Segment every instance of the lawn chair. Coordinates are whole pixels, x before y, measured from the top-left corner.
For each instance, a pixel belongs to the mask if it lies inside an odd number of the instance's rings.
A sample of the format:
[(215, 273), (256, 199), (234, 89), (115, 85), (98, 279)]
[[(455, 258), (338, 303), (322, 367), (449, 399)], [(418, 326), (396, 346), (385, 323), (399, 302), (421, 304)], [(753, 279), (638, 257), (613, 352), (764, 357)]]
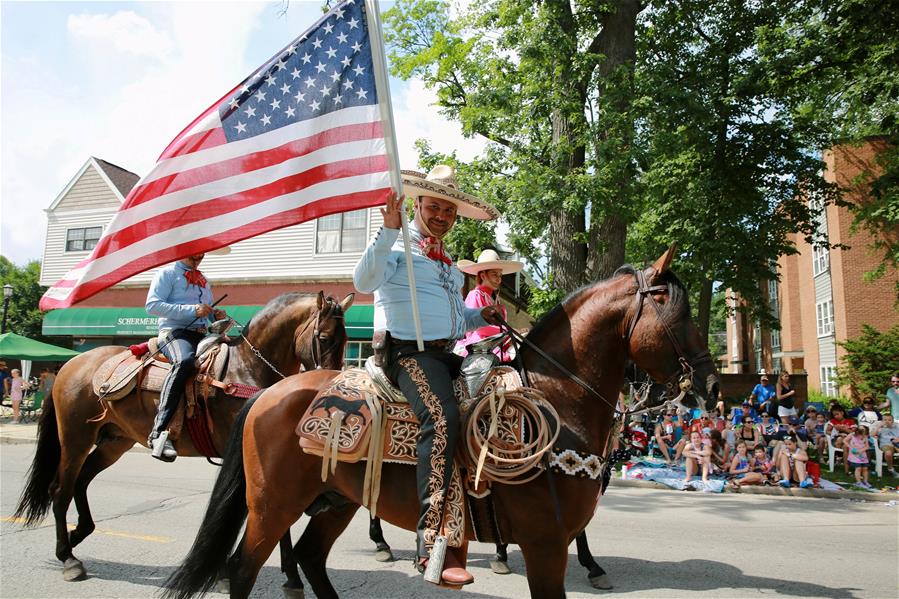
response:
[(23, 398), (20, 410), (20, 422), (25, 423), (36, 420), (41, 409), (44, 398), (44, 393), (41, 391), (37, 391)]
[[(829, 471), (832, 472), (834, 471), (835, 459), (837, 453), (842, 454), (844, 453), (842, 448), (838, 448), (833, 445), (833, 440), (831, 435), (826, 434), (828, 453), (828, 459)], [(842, 458), (845, 460), (845, 457)]]
[(869, 442), (873, 449), (875, 458), (874, 463), (876, 476), (882, 477), (883, 463), (883, 452), (879, 444), (879, 440), (875, 435), (869, 438)]

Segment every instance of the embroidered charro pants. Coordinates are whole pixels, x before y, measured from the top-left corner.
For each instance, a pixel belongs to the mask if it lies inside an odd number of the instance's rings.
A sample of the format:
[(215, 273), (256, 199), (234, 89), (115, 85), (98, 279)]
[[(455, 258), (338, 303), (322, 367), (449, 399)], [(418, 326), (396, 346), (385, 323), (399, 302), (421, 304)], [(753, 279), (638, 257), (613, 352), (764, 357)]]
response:
[(172, 367), (163, 384), (160, 394), (160, 401), (157, 415), (149, 439), (157, 438), (168, 426), (179, 404), (187, 382), (196, 369), (195, 358), (197, 346), (204, 336), (202, 333), (179, 329), (160, 335), (159, 342), (162, 347), (161, 351), (171, 363)]
[[(389, 375), (406, 397), (420, 424), (420, 432), (417, 442), (418, 459), (416, 473), (420, 513), (417, 526), (417, 548), (419, 556), (426, 556), (441, 528), (450, 518), (455, 521), (454, 529), (464, 532), (464, 516), (455, 513), (444, 516), (448, 496), (452, 494), (454, 499), (460, 499), (462, 490), (459, 475), (453, 472), (453, 457), (460, 434), (459, 408), (453, 392), (453, 379), (458, 375), (462, 358), (452, 353), (429, 350), (419, 353), (415, 347), (403, 346), (391, 350)], [(458, 546), (465, 538), (450, 538), (450, 544)], [(453, 501), (454, 505), (462, 503)]]

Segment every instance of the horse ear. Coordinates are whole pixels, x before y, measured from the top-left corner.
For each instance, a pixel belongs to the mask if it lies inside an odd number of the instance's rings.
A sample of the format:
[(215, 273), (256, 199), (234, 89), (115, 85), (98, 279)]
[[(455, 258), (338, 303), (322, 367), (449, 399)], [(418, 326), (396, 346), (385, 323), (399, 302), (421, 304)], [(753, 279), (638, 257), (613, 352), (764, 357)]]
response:
[(350, 308), (353, 303), (355, 294), (350, 292), (340, 303), (342, 309), (344, 313)]
[(656, 276), (660, 275), (668, 270), (675, 254), (676, 250), (676, 243), (672, 243), (666, 252), (656, 260), (652, 266)]
[(322, 309), (324, 305), (324, 296), (323, 291), (319, 290), (317, 298), (317, 302), (318, 310)]

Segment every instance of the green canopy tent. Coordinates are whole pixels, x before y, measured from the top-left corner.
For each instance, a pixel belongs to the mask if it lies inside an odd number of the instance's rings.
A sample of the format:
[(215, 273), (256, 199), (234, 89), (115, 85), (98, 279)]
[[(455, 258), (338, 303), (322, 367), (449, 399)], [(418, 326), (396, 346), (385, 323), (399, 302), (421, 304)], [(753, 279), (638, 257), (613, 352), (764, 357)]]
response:
[(0, 358), (17, 359), (22, 361), (22, 375), (27, 381), (30, 375), (32, 361), (65, 361), (80, 354), (80, 352), (33, 340), (10, 332), (0, 335)]

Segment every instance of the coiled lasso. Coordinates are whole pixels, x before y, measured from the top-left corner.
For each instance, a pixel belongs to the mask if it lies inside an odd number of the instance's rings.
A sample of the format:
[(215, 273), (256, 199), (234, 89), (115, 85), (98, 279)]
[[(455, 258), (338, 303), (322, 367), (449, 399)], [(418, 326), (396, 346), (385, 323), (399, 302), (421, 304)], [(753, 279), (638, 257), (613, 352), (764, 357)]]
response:
[[(543, 472), (537, 467), (546, 452), (551, 450), (560, 433), (560, 421), (558, 413), (539, 390), (527, 386), (508, 391), (500, 384), (496, 389), (475, 405), (468, 420), (467, 449), (471, 458), (477, 463), (475, 486), (479, 483), (482, 476), (487, 480), (508, 484), (521, 484), (531, 481)], [(524, 431), (530, 431), (530, 440), (525, 439), (521, 445), (513, 446), (497, 437), (499, 415), (505, 406), (513, 407), (522, 415)], [(479, 424), (484, 419), (489, 419), (485, 435)]]

